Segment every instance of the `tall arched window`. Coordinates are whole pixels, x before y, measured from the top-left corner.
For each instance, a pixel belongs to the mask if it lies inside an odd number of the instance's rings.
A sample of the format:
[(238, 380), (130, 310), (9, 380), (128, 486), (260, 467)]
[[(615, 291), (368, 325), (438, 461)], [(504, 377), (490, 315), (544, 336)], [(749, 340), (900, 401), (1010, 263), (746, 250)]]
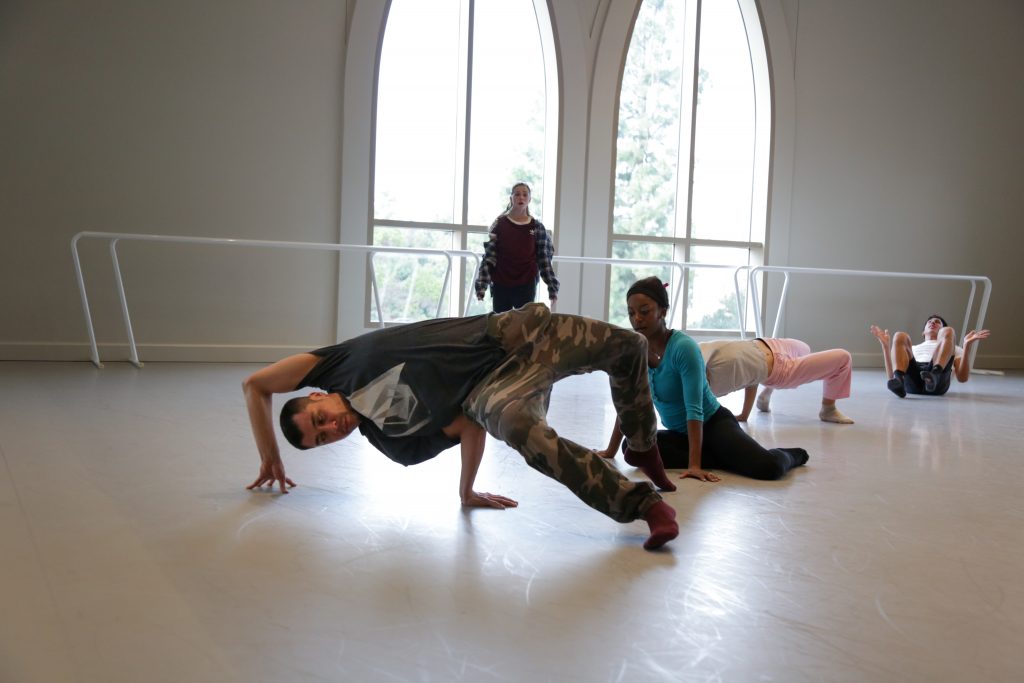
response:
[[(700, 263), (757, 265), (763, 261), (766, 225), (768, 146), (770, 131), (770, 105), (766, 57), (758, 15), (753, 0), (644, 0), (635, 21), (622, 77), (619, 107), (612, 252), (618, 258), (684, 261)], [(692, 269), (683, 282), (674, 282), (675, 272), (666, 268), (658, 276), (683, 290), (678, 311), (673, 311), (673, 323), (690, 330), (739, 331), (739, 320), (731, 270)], [(610, 320), (625, 325), (624, 290), (638, 277), (656, 273), (651, 270), (613, 266), (609, 302)]]
[[(392, 0), (384, 33), (377, 84), (373, 196), (373, 245), (468, 250), (481, 254), (490, 222), (505, 208), (513, 183), (525, 180), (532, 188), (531, 212), (544, 220), (553, 205), (557, 122), (557, 80), (551, 28), (544, 0)], [(435, 258), (380, 254), (374, 263), (386, 323), (434, 317), (444, 281), (445, 261)], [(455, 316), (465, 309), (466, 285), (473, 269), (457, 268), (441, 311)], [(378, 322), (375, 308), (371, 309), (370, 322)]]

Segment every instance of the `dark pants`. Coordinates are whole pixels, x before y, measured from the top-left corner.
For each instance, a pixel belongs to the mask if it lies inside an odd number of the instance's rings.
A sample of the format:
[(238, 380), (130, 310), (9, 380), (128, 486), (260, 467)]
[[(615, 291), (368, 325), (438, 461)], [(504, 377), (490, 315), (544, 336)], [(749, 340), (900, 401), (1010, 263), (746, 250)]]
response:
[(940, 396), (945, 394), (950, 386), (954, 359), (950, 358), (947, 364), (936, 372), (938, 380), (931, 392), (927, 391), (920, 372), (936, 367), (929, 364), (920, 364), (915, 358), (911, 358), (903, 379), (904, 388), (908, 394), (919, 394)]
[[(764, 448), (742, 429), (735, 417), (728, 409), (722, 406), (704, 423), (701, 464), (703, 469), (720, 469), (757, 479), (768, 480), (779, 479), (794, 467), (804, 464), (808, 458), (807, 452), (800, 448)], [(657, 436), (658, 445), (665, 467), (671, 469), (686, 469), (689, 465), (689, 444), (687, 434), (670, 430), (659, 430)]]
[(534, 301), (536, 297), (537, 285), (536, 281), (525, 285), (507, 286), (492, 283), (491, 288), (493, 311), (497, 313), (508, 311), (514, 308), (519, 308)]

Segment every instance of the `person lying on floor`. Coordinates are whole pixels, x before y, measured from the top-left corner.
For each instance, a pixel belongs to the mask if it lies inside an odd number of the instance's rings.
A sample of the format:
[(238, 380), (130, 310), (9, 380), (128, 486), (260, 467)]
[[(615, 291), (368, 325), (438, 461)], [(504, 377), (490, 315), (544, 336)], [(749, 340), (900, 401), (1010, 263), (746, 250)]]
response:
[(942, 396), (949, 390), (953, 374), (960, 383), (967, 382), (970, 376), (970, 352), (973, 345), (991, 335), (988, 329), (971, 330), (964, 339), (963, 347), (957, 345), (955, 332), (940, 315), (930, 315), (924, 325), (922, 344), (913, 345), (909, 333), (898, 331), (890, 337), (889, 330), (871, 324), (870, 330), (882, 346), (888, 389), (901, 398), (911, 394)]

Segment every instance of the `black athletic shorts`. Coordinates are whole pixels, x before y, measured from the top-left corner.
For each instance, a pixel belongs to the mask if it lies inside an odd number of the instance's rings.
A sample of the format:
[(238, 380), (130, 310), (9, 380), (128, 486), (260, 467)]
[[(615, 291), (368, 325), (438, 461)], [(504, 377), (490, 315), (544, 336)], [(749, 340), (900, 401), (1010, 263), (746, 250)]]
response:
[(950, 359), (942, 369), (934, 390), (930, 392), (926, 391), (924, 382), (920, 375), (922, 371), (930, 369), (931, 364), (920, 364), (915, 358), (911, 358), (903, 380), (904, 388), (908, 394), (918, 394), (940, 396), (945, 394), (950, 387), (954, 358)]

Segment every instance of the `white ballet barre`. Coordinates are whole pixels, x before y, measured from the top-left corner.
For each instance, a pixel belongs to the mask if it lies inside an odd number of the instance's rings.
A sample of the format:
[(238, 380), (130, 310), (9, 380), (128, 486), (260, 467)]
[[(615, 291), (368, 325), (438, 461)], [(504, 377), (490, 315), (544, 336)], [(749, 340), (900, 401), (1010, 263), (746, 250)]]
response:
[[(476, 264), (473, 272), (478, 272), (480, 267), (480, 256), (474, 252), (466, 250), (447, 250), (394, 247), (367, 247), (371, 252), (370, 259), (371, 287), (380, 323), (382, 327), (388, 326), (383, 317), (382, 308), (376, 277), (375, 260), (378, 253), (396, 253), (401, 255), (416, 254), (439, 255), (444, 254), (447, 258), (448, 262), (435, 313), (435, 318), (440, 318), (443, 311), (444, 296), (450, 282), (453, 265), (452, 257), (472, 258)], [(467, 311), (472, 299), (474, 279), (468, 281), (465, 297)]]
[(316, 251), (369, 253), (372, 287), (379, 320), (385, 325), (383, 313), (379, 297), (373, 261), (375, 253), (390, 253), (408, 255), (432, 255), (445, 256), (448, 262), (444, 283), (438, 300), (437, 316), (441, 314), (445, 291), (450, 280), (454, 257), (475, 259), (479, 270), (479, 254), (464, 250), (444, 250), (343, 244), (224, 238), (82, 231), (72, 238), (71, 245), (76, 277), (91, 346), (91, 360), (96, 367), (102, 367), (100, 360), (78, 249), (78, 242), (83, 238), (110, 239), (109, 248), (126, 332), (130, 349), (130, 362), (137, 367), (141, 367), (129, 313), (117, 251), (117, 245), (121, 240), (186, 244), (226, 245)]
[[(671, 261), (643, 260), (638, 260), (592, 257), (562, 256), (556, 255), (552, 257), (552, 262), (565, 262), (604, 265), (608, 265), (658, 267), (671, 267), (678, 271), (681, 279), (685, 265), (704, 265), (702, 264), (684, 264)], [(676, 293), (672, 303), (672, 311), (676, 310), (675, 305), (678, 301), (680, 288), (676, 288)], [(464, 314), (468, 315), (471, 300), (467, 302)], [(479, 266), (473, 278), (474, 284), (479, 274)], [(724, 267), (722, 266), (709, 266), (713, 267)]]
[[(591, 257), (563, 256), (555, 255), (552, 260), (556, 262), (564, 262), (616, 266), (666, 267), (670, 267), (677, 271), (678, 277), (672, 302), (672, 311), (678, 310), (677, 306), (682, 287), (677, 284), (682, 281), (686, 270), (691, 269), (737, 269), (734, 265), (669, 261), (623, 259)], [(737, 296), (736, 301), (741, 325), (740, 334), (742, 339), (744, 334), (743, 327), (745, 323), (739, 285), (736, 286)]]
[[(781, 319), (786, 305), (790, 277), (790, 273), (822, 275), (897, 278), (960, 281), (970, 282), (971, 287), (966, 309), (961, 336), (966, 335), (970, 329), (982, 329), (990, 297), (992, 285), (991, 280), (986, 276), (857, 270), (783, 266), (760, 266), (740, 266), (734, 275), (738, 294), (739, 286), (736, 277), (740, 270), (749, 269), (748, 283), (752, 299), (757, 337), (764, 337), (756, 277), (759, 272), (783, 272), (784, 280), (771, 337), (778, 336)], [(984, 284), (976, 325), (972, 328), (969, 324), (978, 282)], [(977, 351), (976, 345), (972, 350), (971, 359), (972, 365)]]

